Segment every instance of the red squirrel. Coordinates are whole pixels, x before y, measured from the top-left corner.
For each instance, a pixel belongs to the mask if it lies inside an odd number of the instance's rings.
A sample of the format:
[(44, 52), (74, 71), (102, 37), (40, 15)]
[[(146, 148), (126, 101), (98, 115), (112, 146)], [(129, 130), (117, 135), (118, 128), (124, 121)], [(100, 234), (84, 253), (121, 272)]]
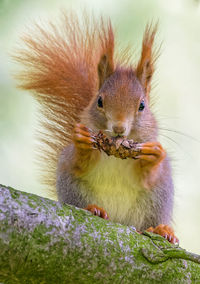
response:
[[(21, 88), (31, 91), (41, 107), (41, 125), (40, 136), (43, 148), (42, 152), (46, 183), (56, 186), (59, 201), (83, 208), (102, 218), (123, 224), (135, 226), (138, 231), (146, 230), (159, 234), (164, 237), (170, 242), (174, 243), (179, 242), (170, 225), (172, 217), (174, 189), (169, 158), (162, 146), (158, 141), (158, 129), (157, 122), (150, 108), (150, 95), (152, 76), (154, 72), (157, 55), (153, 47), (157, 27), (148, 24), (144, 33), (140, 58), (136, 64), (131, 63), (127, 50), (115, 55), (115, 43), (113, 29), (111, 23), (102, 19), (98, 21), (87, 16), (80, 20), (76, 15), (66, 15), (62, 17), (60, 24), (50, 22), (48, 27), (36, 24), (34, 28), (23, 36), (24, 47), (19, 48), (15, 58), (23, 66), (17, 77)], [(110, 137), (120, 136), (137, 141), (140, 152), (135, 159), (129, 158), (125, 160), (108, 155), (94, 148), (94, 139), (92, 133), (101, 131)]]

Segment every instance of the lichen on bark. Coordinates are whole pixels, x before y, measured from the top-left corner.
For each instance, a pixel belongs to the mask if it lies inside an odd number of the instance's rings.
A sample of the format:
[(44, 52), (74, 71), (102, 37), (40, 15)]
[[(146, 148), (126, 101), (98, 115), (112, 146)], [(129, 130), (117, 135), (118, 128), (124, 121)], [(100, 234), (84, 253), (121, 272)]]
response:
[(84, 210), (68, 205), (64, 206), (57, 202), (34, 195), (18, 191), (4, 186), (0, 186), (0, 283), (7, 283), (129, 283), (200, 283), (200, 256), (192, 254), (170, 243), (161, 237), (150, 233), (138, 234), (134, 228), (112, 223), (92, 215)]

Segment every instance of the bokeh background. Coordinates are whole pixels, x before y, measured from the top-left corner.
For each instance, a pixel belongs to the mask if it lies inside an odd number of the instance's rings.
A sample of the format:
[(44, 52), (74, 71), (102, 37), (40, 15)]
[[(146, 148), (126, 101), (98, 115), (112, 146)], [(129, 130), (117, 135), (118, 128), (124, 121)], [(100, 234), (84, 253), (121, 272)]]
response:
[(25, 191), (34, 193), (44, 196), (48, 196), (48, 192), (41, 185), (37, 178), (37, 171), (34, 161), (34, 150), (35, 140), (34, 133), (37, 126), (37, 107), (31, 97), (26, 93), (16, 89), (12, 74), (16, 69), (10, 56), (14, 51), (20, 35), (24, 31), (26, 26), (30, 26), (33, 21), (49, 17), (54, 18), (62, 9), (78, 11), (84, 9), (95, 14), (102, 14), (110, 17), (117, 31), (118, 40), (124, 44), (132, 44), (135, 51), (134, 56), (137, 60), (140, 49), (143, 31), (146, 23), (152, 20), (159, 20), (159, 32), (156, 40), (158, 45), (162, 42), (162, 52), (157, 64), (157, 71), (154, 77), (155, 87), (152, 93), (155, 103), (154, 109), (160, 126), (160, 140), (172, 157), (173, 171), (175, 187), (174, 226), (180, 241), (181, 246), (189, 250), (200, 254), (200, 5), (198, 1), (192, 0), (140, 0), (134, 1), (128, 0), (16, 0), (0, 0), (0, 183)]

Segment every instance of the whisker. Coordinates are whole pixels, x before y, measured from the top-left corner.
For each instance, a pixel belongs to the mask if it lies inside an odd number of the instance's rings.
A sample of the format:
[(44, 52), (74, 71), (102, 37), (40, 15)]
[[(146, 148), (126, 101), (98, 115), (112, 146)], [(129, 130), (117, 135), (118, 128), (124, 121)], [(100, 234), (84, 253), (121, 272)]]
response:
[[(177, 145), (180, 146), (173, 138), (169, 137), (166, 135), (162, 133), (159, 133), (160, 135), (164, 137), (169, 139), (169, 140), (173, 142)], [(151, 126), (145, 125), (145, 128), (150, 129), (155, 129), (155, 128)], [(142, 128), (142, 127), (138, 125), (138, 127)]]
[[(200, 143), (200, 140), (188, 134), (178, 130), (172, 129), (167, 128), (158, 126), (158, 130), (171, 132), (176, 134), (181, 135), (198, 143)], [(148, 121), (143, 120), (143, 123), (145, 123), (145, 127), (149, 129), (154, 129), (156, 128), (150, 125), (152, 124), (147, 124), (150, 122)], [(136, 126), (141, 128), (143, 126), (141, 126), (137, 124)]]
[(164, 120), (165, 118), (165, 120), (169, 119), (173, 119), (177, 120), (181, 118), (177, 116), (171, 116), (171, 117), (167, 115), (163, 115), (159, 114), (159, 118), (160, 120)]
[[(180, 143), (178, 143), (172, 138), (166, 135), (161, 132), (160, 134), (159, 132), (159, 135), (165, 138), (166, 138), (175, 144), (181, 151), (186, 157), (190, 157), (191, 160), (193, 158), (192, 155), (181, 146)], [(173, 133), (174, 131), (177, 134), (185, 136), (188, 138), (195, 140), (196, 142), (200, 142), (194, 138), (195, 137), (185, 135), (184, 133), (178, 131), (176, 132), (175, 130), (171, 130), (166, 128), (160, 128), (158, 127), (159, 130), (164, 131), (168, 130), (169, 131)], [(153, 130), (156, 128), (150, 125), (146, 124), (145, 123), (145, 128), (148, 129), (152, 130), (153, 128)], [(142, 128), (142, 126), (138, 125), (137, 126), (137, 127)]]
[[(170, 137), (168, 137), (168, 136), (161, 133), (160, 132), (160, 136), (162, 136), (168, 139), (174, 143), (178, 146), (180, 147), (180, 144), (175, 141), (175, 140)], [(185, 151), (184, 150), (184, 152), (185, 152)]]
[(194, 141), (200, 143), (200, 140), (199, 140), (196, 138), (190, 135), (177, 130), (170, 129), (166, 128), (158, 127), (159, 130), (162, 130), (170, 132), (181, 135), (183, 135), (183, 136), (193, 140)]

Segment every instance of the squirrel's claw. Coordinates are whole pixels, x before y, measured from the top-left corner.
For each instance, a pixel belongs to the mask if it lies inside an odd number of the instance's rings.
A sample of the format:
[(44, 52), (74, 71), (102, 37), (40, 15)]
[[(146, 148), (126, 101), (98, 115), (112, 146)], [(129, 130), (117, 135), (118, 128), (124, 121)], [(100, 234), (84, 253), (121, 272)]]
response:
[(94, 204), (91, 204), (89, 205), (85, 208), (84, 209), (91, 212), (92, 214), (100, 217), (104, 219), (109, 219), (107, 212), (102, 208), (101, 208)]
[(76, 130), (76, 129), (80, 131), (81, 130), (86, 132), (90, 134), (92, 131), (91, 129), (87, 127), (83, 124), (79, 123), (76, 124), (74, 129)]
[(91, 130), (82, 124), (79, 123), (75, 125), (73, 138), (74, 142), (78, 148), (83, 149), (89, 150), (92, 149), (97, 149), (93, 146), (95, 141), (92, 137)]
[(166, 152), (165, 151), (160, 143), (156, 141), (157, 142), (150, 142), (144, 143), (137, 145), (137, 147), (140, 151), (141, 152), (137, 155), (137, 159), (138, 158), (142, 160), (146, 161), (152, 164), (152, 166), (155, 165), (159, 164), (166, 156)]
[(170, 226), (162, 224), (158, 225), (157, 227), (153, 228), (154, 227), (149, 227), (146, 231), (161, 235), (162, 236), (170, 242), (174, 244), (179, 243), (179, 241), (177, 237), (175, 235), (173, 230)]

